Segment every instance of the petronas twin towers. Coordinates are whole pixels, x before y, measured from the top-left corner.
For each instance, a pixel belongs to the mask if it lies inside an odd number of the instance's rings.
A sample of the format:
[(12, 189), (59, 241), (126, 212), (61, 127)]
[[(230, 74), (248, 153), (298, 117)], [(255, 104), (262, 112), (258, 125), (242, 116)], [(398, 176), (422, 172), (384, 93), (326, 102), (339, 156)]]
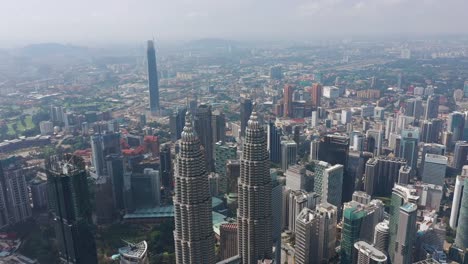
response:
[(174, 235), (176, 258), (177, 264), (211, 264), (215, 263), (214, 245), (214, 234), (212, 226), (212, 214), (211, 207), (212, 203), (209, 188), (208, 176), (204, 156), (200, 148), (200, 141), (193, 129), (189, 114), (187, 114), (185, 126), (181, 136), (180, 151), (176, 159), (175, 172), (175, 189), (174, 206), (175, 228)]
[(240, 163), (240, 177), (238, 185), (238, 202), (239, 204), (237, 217), (238, 221), (238, 239), (239, 253), (243, 264), (257, 263), (258, 259), (271, 258), (272, 250), (272, 220), (271, 197), (272, 188), (269, 167), (269, 156), (267, 150), (267, 137), (263, 127), (259, 123), (255, 110), (251, 116), (246, 129), (242, 155)]
[[(192, 127), (190, 116), (187, 115), (184, 129), (182, 133), (179, 153), (176, 159), (174, 210), (175, 210), (175, 229), (174, 234), (176, 253), (176, 260), (178, 264), (215, 264), (214, 243), (214, 235), (212, 227), (211, 199), (209, 191), (208, 177), (203, 154), (200, 148), (200, 142)], [(271, 183), (266, 138), (266, 133), (258, 121), (255, 110), (248, 123), (245, 135), (243, 151), (241, 159), (241, 173), (238, 190), (239, 207), (238, 212), (238, 236), (239, 256), (243, 264), (255, 264), (259, 260), (272, 257), (272, 230)]]

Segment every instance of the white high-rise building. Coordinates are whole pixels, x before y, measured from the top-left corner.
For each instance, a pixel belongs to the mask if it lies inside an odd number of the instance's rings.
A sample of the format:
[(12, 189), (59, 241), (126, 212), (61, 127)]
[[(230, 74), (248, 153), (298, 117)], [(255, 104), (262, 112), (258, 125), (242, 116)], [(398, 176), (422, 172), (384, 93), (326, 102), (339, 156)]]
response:
[(336, 244), (336, 230), (337, 210), (335, 206), (327, 203), (322, 203), (314, 210), (305, 207), (296, 218), (296, 232), (295, 256), (297, 264), (311, 264), (328, 263), (329, 260), (334, 257)]
[(314, 210), (308, 208), (304, 208), (298, 216), (295, 223), (297, 227), (295, 245), (295, 259), (297, 264), (319, 264), (318, 250), (320, 242), (319, 237), (320, 215), (316, 214)]
[(354, 244), (354, 248), (356, 249), (358, 254), (357, 256), (357, 260), (356, 264), (386, 264), (387, 262), (387, 258), (385, 254), (378, 249), (364, 241), (359, 241)]
[(42, 121), (39, 123), (40, 131), (41, 135), (48, 135), (53, 133), (54, 131), (54, 129), (53, 122), (49, 121)]
[(351, 122), (352, 120), (352, 112), (349, 110), (342, 110), (341, 115), (341, 124), (347, 124)]
[(318, 112), (316, 111), (312, 111), (311, 118), (311, 127), (313, 128), (317, 126), (318, 124)]
[(319, 203), (320, 197), (314, 193), (308, 193), (302, 190), (292, 190), (289, 192), (288, 207), (288, 213), (287, 211), (288, 219), (288, 230), (295, 232), (295, 220), (300, 212), (305, 208), (308, 208), (314, 210), (316, 207), (317, 203)]
[(322, 201), (327, 202), (337, 207), (341, 206), (342, 191), (343, 185), (343, 175), (344, 169), (343, 165), (337, 164), (333, 166), (326, 162), (319, 161), (316, 165), (314, 184), (314, 192), (322, 196)]
[(465, 178), (468, 178), (468, 165), (464, 165), (463, 168), (462, 174), (461, 176), (457, 176), (455, 185), (453, 201), (452, 202), (452, 207), (449, 224), (451, 228), (455, 229), (458, 225), (458, 221), (461, 207), (461, 203), (464, 190), (467, 186), (464, 186)]
[(381, 251), (385, 253), (388, 249), (389, 241), (389, 224), (388, 220), (384, 220), (384, 221), (377, 224), (375, 228), (374, 235), (374, 242), (373, 240), (374, 247)]

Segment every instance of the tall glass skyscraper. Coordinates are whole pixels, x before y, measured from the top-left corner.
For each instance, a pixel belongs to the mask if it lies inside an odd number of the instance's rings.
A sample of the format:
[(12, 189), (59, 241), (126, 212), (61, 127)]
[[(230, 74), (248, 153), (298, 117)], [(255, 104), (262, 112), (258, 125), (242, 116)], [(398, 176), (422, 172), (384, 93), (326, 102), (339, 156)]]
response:
[(92, 208), (90, 203), (87, 179), (87, 175), (84, 162), (82, 158), (69, 154), (61, 156), (52, 156), (46, 162), (49, 207), (55, 227), (55, 231), (58, 244), (60, 258), (66, 263), (85, 264), (98, 264), (97, 258), (96, 247), (92, 230), (92, 219), (91, 221)]
[(271, 179), (269, 171), (269, 157), (267, 149), (267, 139), (265, 131), (257, 119), (257, 115), (254, 109), (248, 123), (243, 147), (243, 151), (240, 163), (240, 169), (241, 173), (238, 186), (238, 199), (239, 203), (238, 216), (238, 225), (239, 231), (238, 236), (239, 254), (243, 263), (254, 263), (265, 258), (271, 258), (272, 254), (272, 215), (271, 200), (272, 188)]
[(186, 115), (186, 122), (182, 133), (180, 145), (180, 151), (176, 157), (175, 176), (174, 216), (175, 220), (175, 229), (174, 234), (176, 257), (176, 263), (181, 264), (199, 264), (197, 263), (211, 264), (215, 263), (214, 240), (214, 234), (212, 226), (211, 198), (209, 188), (207, 170), (203, 153), (200, 147), (200, 141), (193, 129), (190, 115)]
[(153, 40), (149, 40), (147, 44), (147, 51), (148, 73), (148, 83), (149, 87), (150, 105), (150, 110), (153, 115), (158, 112), (160, 108), (159, 97), (159, 90), (158, 77), (156, 59), (154, 44)]

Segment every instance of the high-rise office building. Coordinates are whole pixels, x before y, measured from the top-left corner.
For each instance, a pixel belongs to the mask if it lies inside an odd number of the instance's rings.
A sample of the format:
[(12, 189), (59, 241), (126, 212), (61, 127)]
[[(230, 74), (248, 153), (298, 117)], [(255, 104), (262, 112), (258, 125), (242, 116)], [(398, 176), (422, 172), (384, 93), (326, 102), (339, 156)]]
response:
[(413, 203), (404, 203), (399, 209), (399, 218), (398, 227), (395, 239), (395, 247), (391, 251), (390, 258), (392, 259), (392, 263), (412, 264), (413, 256), (413, 245), (415, 241), (417, 228), (416, 227), (417, 205)]
[(189, 264), (204, 263), (211, 264), (215, 262), (214, 245), (214, 233), (212, 227), (211, 196), (210, 196), (207, 170), (205, 166), (204, 157), (200, 145), (200, 141), (197, 135), (192, 128), (192, 122), (189, 115), (187, 115), (185, 126), (182, 133), (180, 144), (180, 150), (176, 158), (175, 175), (174, 217), (175, 223), (174, 239), (175, 243), (176, 263), (181, 264), (191, 263)]
[(383, 143), (384, 138), (384, 134), (382, 130), (377, 130), (371, 129), (366, 131), (366, 138), (367, 152), (373, 153), (375, 157), (376, 156), (380, 155)]
[(225, 142), (226, 138), (226, 121), (225, 116), (221, 111), (217, 110), (215, 110), (214, 112), (213, 110), (212, 121), (212, 125), (213, 133), (212, 131), (213, 139), (213, 144), (214, 144), (221, 141), (221, 142)]
[(327, 202), (337, 207), (341, 207), (343, 183), (344, 166), (339, 164), (333, 165), (322, 161), (318, 161), (315, 166), (314, 192), (322, 196), (322, 202)]
[(343, 221), (341, 245), (341, 263), (346, 264), (352, 264), (356, 257), (356, 252), (354, 249), (354, 245), (356, 242), (361, 240), (366, 241), (371, 241), (374, 235), (374, 229), (377, 224), (383, 220), (384, 212), (384, 204), (379, 200), (373, 200), (368, 204), (364, 204), (354, 201), (348, 202), (344, 204)]
[(285, 190), (285, 196), (288, 192), (290, 197), (286, 197), (288, 201), (287, 208), (289, 212), (283, 212), (287, 214), (287, 223), (284, 223), (291, 232), (296, 232), (296, 218), (302, 210), (302, 209), (306, 208), (315, 209), (317, 202), (318, 204), (319, 196), (314, 193), (308, 193), (302, 190)]
[(337, 227), (336, 226), (338, 214), (336, 213), (338, 212), (337, 207), (325, 202), (323, 202), (316, 206), (315, 212), (320, 215), (319, 234), (319, 239), (318, 258), (324, 263), (328, 263), (335, 255)]
[(30, 182), (31, 196), (33, 204), (33, 206), (35, 210), (48, 207), (47, 206), (47, 182), (41, 179), (37, 178), (35, 178)]
[(400, 184), (409, 184), (412, 176), (412, 172), (411, 167), (405, 165), (401, 167), (398, 174), (398, 181), (396, 181)]
[(418, 119), (423, 115), (424, 109), (422, 105), (422, 100), (419, 98), (412, 98), (414, 99), (409, 99), (406, 104), (405, 111), (405, 115), (408, 116), (415, 117), (413, 118)]
[(398, 182), (399, 172), (400, 168), (406, 165), (406, 160), (400, 158), (396, 158), (380, 156), (381, 157), (372, 158), (367, 161), (365, 168), (364, 190), (365, 190), (367, 194), (375, 196), (386, 196), (391, 194), (393, 185)]
[(303, 165), (293, 165), (288, 168), (288, 169), (284, 174), (284, 175), (286, 179), (286, 188), (293, 190), (303, 190), (307, 192), (308, 192), (312, 191), (314, 178), (313, 180), (313, 175), (309, 174), (306, 169)]
[(468, 140), (468, 111), (465, 111), (464, 114), (465, 118), (463, 131), (463, 135), (462, 140)]
[(32, 212), (25, 172), (17, 162), (15, 157), (0, 161), (0, 227), (5, 227), (19, 223), (25, 222), (27, 220), (32, 217)]
[(304, 208), (299, 214), (295, 220), (295, 223), (297, 227), (296, 230), (295, 259), (297, 264), (317, 264), (322, 262), (318, 255), (319, 244), (323, 242), (319, 240), (320, 215), (316, 214), (314, 210), (308, 208)]
[(239, 254), (243, 263), (255, 263), (259, 260), (272, 257), (272, 217), (271, 198), (272, 192), (271, 177), (269, 171), (269, 161), (267, 149), (266, 134), (263, 128), (258, 121), (256, 112), (253, 111), (246, 130), (246, 135), (243, 144), (243, 149), (242, 156), (240, 160), (240, 168), (241, 174), (238, 185), (239, 191), (238, 190), (239, 207), (237, 216), (238, 218), (239, 238)]
[(101, 176), (108, 175), (107, 167), (105, 161), (106, 156), (114, 154), (121, 155), (120, 137), (120, 133), (113, 133), (107, 132), (109, 133), (96, 134), (91, 136), (92, 158), (92, 165), (94, 166), (95, 172), (97, 176)]
[(426, 154), (424, 163), (423, 168), (422, 181), (425, 183), (438, 185), (443, 187), (445, 181), (446, 169), (448, 161), (448, 158), (445, 156), (433, 154)]
[(312, 106), (316, 107), (314, 108), (320, 107), (321, 103), (322, 91), (322, 85), (318, 83), (314, 83), (312, 87), (311, 92)]
[(430, 95), (427, 100), (425, 115), (425, 119), (427, 120), (438, 117), (439, 105), (439, 96), (437, 95)]
[(457, 229), (455, 240), (455, 246), (458, 248), (464, 249), (468, 248), (468, 177), (465, 177), (463, 186), (464, 186), (460, 201), (460, 206), (458, 218)]
[(153, 40), (149, 40), (147, 44), (147, 52), (148, 74), (148, 84), (149, 88), (150, 106), (150, 110), (152, 114), (157, 114), (160, 108), (159, 90), (158, 75), (156, 59), (156, 54)]
[(113, 188), (110, 177), (106, 176), (103, 176), (96, 179), (95, 184), (95, 196), (94, 203), (95, 209), (94, 211), (95, 221), (97, 225), (110, 224), (115, 219), (114, 215), (116, 206), (114, 205)]
[(412, 128), (410, 129), (404, 129), (402, 132), (402, 137), (400, 145), (399, 157), (404, 158), (407, 162), (407, 164), (413, 168), (417, 168), (418, 153), (419, 133), (419, 129), (417, 128)]
[[(330, 135), (326, 135), (320, 139), (320, 142), (318, 152), (318, 160), (327, 162), (333, 165), (340, 164), (346, 167), (348, 162), (350, 140), (348, 136), (331, 134)], [(347, 188), (343, 188), (341, 195), (342, 199), (341, 203), (351, 200), (352, 194), (354, 191), (354, 187), (355, 179), (353, 179), (347, 175), (346, 170), (343, 175), (343, 186), (347, 186)]]
[(227, 193), (236, 193), (237, 195), (238, 189), (238, 179), (240, 176), (240, 164), (239, 160), (227, 160), (226, 163), (226, 168), (227, 188)]
[(346, 110), (344, 108), (341, 112), (341, 124), (347, 124), (351, 122), (352, 120), (352, 112), (350, 110)]
[(388, 249), (390, 236), (389, 238), (389, 223), (386, 219), (375, 226), (373, 244), (375, 248), (376, 248), (385, 254), (387, 254), (386, 253)]
[(316, 140), (312, 140), (310, 144), (310, 154), (309, 161), (310, 161), (318, 160), (319, 158), (319, 154), (318, 156), (319, 151), (320, 141)]
[(455, 143), (454, 154), (453, 162), (452, 166), (460, 171), (464, 165), (468, 165), (468, 142), (464, 141), (459, 141)]
[(169, 118), (170, 118), (169, 123), (170, 127), (171, 139), (174, 142), (179, 139), (180, 139), (183, 129), (185, 122), (185, 116), (187, 111), (187, 107), (183, 107), (181, 108), (177, 108), (176, 111), (171, 114)]
[(224, 260), (232, 257), (237, 255), (238, 253), (238, 243), (237, 245), (238, 239), (238, 231), (237, 224), (235, 223), (225, 223), (220, 225), (220, 256), (221, 260)]
[(283, 93), (284, 113), (284, 117), (293, 117), (293, 99), (294, 87), (291, 85), (285, 85), (284, 88)]
[(433, 139), (434, 130), (433, 132), (434, 128), (433, 123), (429, 120), (425, 120), (420, 123), (420, 132), (421, 130), (420, 136), (421, 142), (430, 143), (437, 142), (437, 141), (434, 137)]
[(111, 154), (106, 157), (106, 162), (107, 170), (112, 187), (112, 192), (113, 202), (114, 208), (118, 211), (126, 209), (125, 207), (124, 194), (124, 176), (125, 170), (124, 165), (124, 161), (122, 156), (117, 154)]
[(224, 143), (220, 141), (215, 144), (215, 170), (218, 175), (220, 179), (219, 186), (219, 191), (223, 194), (227, 193), (228, 189), (228, 181), (226, 173), (226, 164), (227, 160), (235, 160), (237, 157), (237, 145), (233, 143)]
[(458, 112), (453, 112), (449, 114), (448, 119), (447, 130), (452, 133), (452, 142), (455, 142), (463, 139), (463, 135), (465, 124), (465, 117), (464, 113)]
[(159, 172), (159, 170), (155, 170), (151, 168), (145, 168), (143, 171), (143, 175), (141, 175), (140, 179), (140, 183), (148, 188), (145, 190), (142, 188), (138, 190), (147, 194), (146, 201), (153, 206), (156, 207), (160, 206), (161, 200), (161, 180)]
[(214, 153), (212, 129), (212, 114), (211, 105), (202, 104), (198, 106), (194, 122), (194, 126), (196, 133), (199, 138), (201, 145), (204, 149), (204, 156), (206, 163), (206, 167), (209, 173), (210, 172), (214, 171), (214, 161), (213, 157)]
[(298, 147), (296, 142), (292, 140), (284, 140), (286, 141), (281, 141), (281, 167), (283, 171), (286, 171), (289, 167), (290, 166), (296, 164), (297, 160), (297, 155)]
[[(465, 186), (465, 179), (468, 178), (468, 175), (464, 175), (464, 173), (461, 174), (463, 175), (457, 176), (455, 185), (450, 218), (449, 224), (452, 229), (456, 229), (458, 225), (459, 215), (460, 215), (460, 211), (462, 204), (462, 200), (464, 191), (468, 186)], [(466, 166), (465, 165), (463, 171), (466, 172), (468, 171), (468, 167)]]
[(283, 76), (282, 70), (282, 66), (280, 65), (275, 65), (277, 66), (272, 66), (270, 69), (270, 78), (276, 80), (281, 80)]
[(60, 258), (66, 263), (87, 264), (97, 264), (97, 258), (96, 247), (91, 226), (91, 219), (92, 209), (88, 190), (87, 175), (84, 162), (82, 158), (68, 154), (61, 156), (53, 156), (46, 160), (46, 168), (48, 187), (49, 208), (53, 218), (58, 245)]
[[(402, 229), (404, 225), (401, 225), (400, 218), (401, 215), (405, 214), (405, 220), (407, 220), (410, 213), (412, 216), (412, 206), (408, 207), (407, 213), (404, 212), (400, 213), (400, 207), (406, 204), (417, 204), (420, 198), (417, 194), (417, 190), (413, 186), (405, 185), (395, 184), (392, 192), (390, 210), (389, 230), (390, 236), (388, 251), (389, 256), (393, 263), (401, 263), (399, 262), (394, 262), (394, 258), (396, 254), (397, 247), (401, 246), (396, 244), (403, 241), (402, 233), (397, 241), (398, 231), (401, 230), (406, 232), (406, 229)], [(404, 254), (400, 249), (399, 254)], [(415, 236), (416, 230), (412, 230)]]
[(245, 130), (247, 126), (248, 121), (251, 115), (253, 108), (252, 100), (247, 98), (241, 98), (240, 105), (240, 111), (241, 131), (241, 137), (244, 137), (245, 135)]
[(356, 249), (357, 253), (357, 262), (354, 263), (363, 264), (386, 264), (387, 262), (387, 258), (385, 254), (381, 251), (372, 245), (364, 241), (359, 241), (354, 244), (354, 248)]
[(270, 161), (277, 164), (281, 162), (281, 143), (282, 129), (274, 124), (274, 122), (269, 122), (268, 129), (268, 149), (269, 153)]
[(161, 149), (159, 154), (160, 160), (160, 168), (159, 168), (162, 184), (165, 189), (172, 190), (173, 188), (173, 177), (172, 162), (170, 145), (169, 144), (165, 144), (160, 147), (162, 148)]

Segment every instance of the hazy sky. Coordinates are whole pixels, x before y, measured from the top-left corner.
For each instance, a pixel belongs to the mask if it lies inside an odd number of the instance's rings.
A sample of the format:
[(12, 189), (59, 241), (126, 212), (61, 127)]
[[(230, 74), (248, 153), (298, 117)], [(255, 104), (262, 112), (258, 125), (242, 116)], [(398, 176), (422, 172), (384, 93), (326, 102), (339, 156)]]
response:
[(468, 33), (466, 14), (468, 10), (468, 0), (0, 0), (0, 46), (21, 45), (40, 42), (54, 42), (84, 44), (116, 42), (132, 43), (140, 42), (153, 36), (161, 40), (185, 40), (212, 37), (235, 39), (257, 39), (316, 38), (332, 36), (403, 34), (412, 33), (428, 34), (453, 33)]

